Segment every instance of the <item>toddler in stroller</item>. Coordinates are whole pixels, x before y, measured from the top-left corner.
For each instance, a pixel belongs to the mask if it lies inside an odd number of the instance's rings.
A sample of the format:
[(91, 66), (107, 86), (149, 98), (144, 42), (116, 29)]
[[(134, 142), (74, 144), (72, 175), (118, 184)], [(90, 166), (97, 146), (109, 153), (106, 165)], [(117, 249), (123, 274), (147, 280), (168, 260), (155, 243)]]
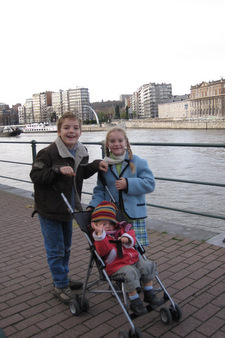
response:
[[(94, 293), (110, 293), (115, 296), (131, 327), (128, 335), (126, 330), (121, 329), (119, 333), (119, 337), (142, 337), (141, 330), (133, 324), (132, 319), (154, 309), (158, 306), (160, 307), (160, 317), (164, 324), (169, 325), (173, 320), (178, 321), (182, 318), (182, 312), (179, 306), (174, 302), (156, 273), (155, 263), (147, 260), (144, 254), (145, 251), (136, 238), (130, 224), (126, 222), (117, 222), (116, 218), (120, 217), (120, 210), (116, 210), (116, 204), (106, 201), (104, 201), (95, 208), (93, 214), (89, 211), (75, 212), (71, 207), (63, 193), (60, 193), (70, 211), (80, 228), (83, 232), (89, 244), (90, 256), (85, 282), (82, 295), (76, 295), (76, 298), (70, 300), (69, 307), (72, 314), (78, 316), (81, 311), (88, 311), (89, 307), (89, 302), (85, 297), (86, 291)], [(95, 262), (98, 269), (99, 277), (93, 281), (88, 282)], [(144, 302), (150, 304), (145, 307), (139, 297), (138, 292), (142, 283), (144, 287)], [(93, 289), (94, 286), (103, 284), (108, 281), (109, 289), (107, 290)], [(136, 313), (129, 314), (127, 300), (127, 291), (130, 297), (131, 310)], [(152, 289), (152, 279), (155, 278), (161, 289)], [(163, 297), (159, 299), (155, 295), (154, 291), (158, 292), (163, 291), (164, 293)], [(169, 309), (160, 305), (165, 304), (169, 300), (171, 304)], [(123, 294), (124, 305), (119, 296), (119, 292)], [(134, 246), (135, 240), (137, 241), (137, 246)], [(125, 290), (125, 285), (128, 291)]]
[(137, 290), (140, 290), (142, 284), (144, 291), (144, 301), (153, 309), (162, 304), (162, 300), (158, 299), (153, 290), (153, 280), (157, 274), (155, 262), (143, 258), (135, 248), (136, 239), (134, 230), (132, 230), (132, 225), (124, 221), (119, 223), (116, 219), (116, 207), (114, 203), (106, 201), (102, 201), (94, 210), (91, 217), (91, 226), (93, 231), (92, 235), (94, 240), (94, 245), (99, 255), (103, 260), (106, 266), (105, 270), (110, 277), (116, 278), (120, 277), (124, 279), (124, 286), (130, 300), (130, 309), (136, 316), (140, 316), (148, 312), (140, 298)]

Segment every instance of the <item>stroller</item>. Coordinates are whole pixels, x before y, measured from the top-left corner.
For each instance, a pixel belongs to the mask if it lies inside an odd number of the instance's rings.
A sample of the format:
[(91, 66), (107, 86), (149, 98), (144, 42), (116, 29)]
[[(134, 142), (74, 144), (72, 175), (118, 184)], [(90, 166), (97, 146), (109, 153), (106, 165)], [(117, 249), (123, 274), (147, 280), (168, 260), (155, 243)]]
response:
[[(99, 293), (110, 293), (115, 297), (119, 304), (131, 327), (128, 333), (125, 329), (120, 329), (118, 337), (124, 338), (129, 337), (142, 337), (142, 332), (138, 327), (134, 325), (132, 321), (136, 316), (133, 314), (129, 314), (128, 309), (128, 304), (127, 295), (125, 291), (124, 281), (121, 277), (117, 278), (109, 277), (105, 270), (105, 264), (104, 262), (97, 252), (94, 245), (90, 229), (91, 217), (92, 212), (88, 211), (76, 212), (74, 211), (62, 192), (61, 195), (65, 202), (70, 212), (84, 234), (88, 242), (89, 246), (90, 255), (87, 273), (83, 289), (82, 295), (78, 295), (73, 299), (70, 300), (69, 305), (70, 312), (74, 315), (79, 316), (82, 311), (89, 311), (89, 301), (85, 298), (86, 292)], [(158, 276), (155, 276), (156, 279), (160, 287), (159, 289), (154, 289), (155, 292), (159, 292), (163, 291), (163, 296), (161, 300), (161, 306), (169, 300), (171, 304), (169, 308), (163, 307), (160, 308), (160, 317), (163, 323), (167, 325), (171, 324), (172, 320), (179, 321), (182, 317), (182, 312), (180, 307), (174, 303)], [(92, 270), (95, 264), (99, 273), (99, 277), (96, 280), (89, 282)], [(146, 259), (144, 249), (137, 239), (137, 244), (136, 248), (145, 260)], [(108, 283), (108, 289), (99, 289), (102, 285)], [(118, 208), (118, 219), (122, 219), (120, 212), (121, 212)], [(148, 313), (154, 309), (149, 306), (147, 306)], [(112, 200), (116, 205), (116, 203), (112, 195), (110, 194)], [(122, 294), (123, 300), (122, 302), (120, 296)], [(107, 186), (104, 187), (108, 189), (109, 194), (110, 192)], [(98, 289), (93, 289), (97, 285)]]

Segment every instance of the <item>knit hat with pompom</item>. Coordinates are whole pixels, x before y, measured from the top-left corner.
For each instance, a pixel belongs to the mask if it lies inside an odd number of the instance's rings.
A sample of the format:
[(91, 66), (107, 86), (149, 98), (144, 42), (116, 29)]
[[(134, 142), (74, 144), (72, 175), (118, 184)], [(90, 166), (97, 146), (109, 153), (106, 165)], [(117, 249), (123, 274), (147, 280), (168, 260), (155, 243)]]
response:
[(116, 224), (119, 222), (116, 219), (116, 211), (117, 209), (115, 204), (111, 202), (107, 201), (103, 201), (97, 206), (96, 206), (92, 214), (91, 219), (92, 222), (97, 222), (101, 220), (107, 220), (111, 221)]

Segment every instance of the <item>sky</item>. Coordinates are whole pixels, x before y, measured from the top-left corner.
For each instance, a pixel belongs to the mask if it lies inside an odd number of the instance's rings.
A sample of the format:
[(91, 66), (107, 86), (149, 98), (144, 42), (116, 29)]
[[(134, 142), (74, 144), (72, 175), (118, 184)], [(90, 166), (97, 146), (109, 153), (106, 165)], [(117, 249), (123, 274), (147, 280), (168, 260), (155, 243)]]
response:
[(0, 101), (11, 106), (17, 103), (25, 103), (26, 99), (31, 98), (33, 94), (46, 91), (56, 91), (79, 87), (89, 88), (90, 102), (113, 100), (119, 100), (120, 94), (133, 94), (141, 86), (148, 83), (172, 83), (172, 95), (180, 95), (189, 94), (191, 86), (199, 84), (204, 81), (214, 81), (225, 77), (225, 26), (224, 22), (225, 0), (87, 0), (1, 0), (0, 5), (0, 30), (1, 34), (0, 73)]

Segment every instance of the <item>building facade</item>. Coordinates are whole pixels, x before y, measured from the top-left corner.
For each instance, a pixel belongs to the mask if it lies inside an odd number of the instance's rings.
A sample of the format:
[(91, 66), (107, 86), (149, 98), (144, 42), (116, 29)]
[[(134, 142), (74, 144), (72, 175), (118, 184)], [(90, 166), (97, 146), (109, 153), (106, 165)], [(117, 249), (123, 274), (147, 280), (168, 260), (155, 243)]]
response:
[(70, 89), (65, 91), (61, 90), (58, 92), (45, 92), (41, 93), (33, 94), (32, 99), (26, 100), (24, 107), (20, 109), (19, 119), (19, 123), (23, 124), (28, 123), (55, 122), (62, 114), (69, 111), (74, 113), (83, 120), (90, 120), (94, 119), (94, 115), (92, 110), (90, 106), (89, 96), (89, 92), (87, 88), (77, 88), (75, 89)]
[(69, 89), (68, 92), (68, 103), (69, 107), (68, 107), (70, 112), (73, 112), (78, 115), (78, 117), (82, 119), (83, 120), (88, 120), (93, 119), (93, 114), (91, 110), (89, 108), (90, 105), (89, 94), (88, 88), (78, 88), (74, 89)]
[(199, 85), (191, 86), (191, 92), (190, 96), (191, 104), (191, 113), (190, 111), (191, 118), (212, 117), (216, 117), (218, 118), (225, 117), (225, 81), (222, 77), (222, 79), (216, 81), (208, 82), (203, 82)]
[(161, 84), (150, 83), (141, 86), (132, 96), (131, 102), (132, 104), (132, 110), (135, 114), (137, 118), (154, 118), (158, 117), (158, 104), (165, 102), (168, 99), (172, 97), (172, 85), (163, 83)]
[(34, 120), (33, 104), (33, 100), (31, 99), (27, 99), (25, 105), (25, 120), (24, 124), (25, 122), (28, 123), (32, 123)]
[(53, 111), (57, 117), (61, 116), (63, 113), (63, 105), (62, 94), (62, 90), (58, 91), (60, 92), (52, 92), (52, 107)]
[(174, 96), (170, 99), (166, 100), (166, 102), (158, 105), (158, 117), (162, 119), (183, 119), (190, 118), (190, 110), (191, 102), (189, 98), (189, 95), (182, 95), (178, 96)]
[(32, 98), (33, 102), (33, 111), (34, 121), (31, 122), (38, 122), (36, 123), (45, 122), (50, 122), (51, 118), (51, 110), (48, 108), (52, 106), (52, 92), (46, 92), (48, 91), (36, 94), (33, 94)]
[(26, 122), (26, 116), (25, 105), (23, 106), (18, 107), (18, 119), (20, 124), (25, 124)]

